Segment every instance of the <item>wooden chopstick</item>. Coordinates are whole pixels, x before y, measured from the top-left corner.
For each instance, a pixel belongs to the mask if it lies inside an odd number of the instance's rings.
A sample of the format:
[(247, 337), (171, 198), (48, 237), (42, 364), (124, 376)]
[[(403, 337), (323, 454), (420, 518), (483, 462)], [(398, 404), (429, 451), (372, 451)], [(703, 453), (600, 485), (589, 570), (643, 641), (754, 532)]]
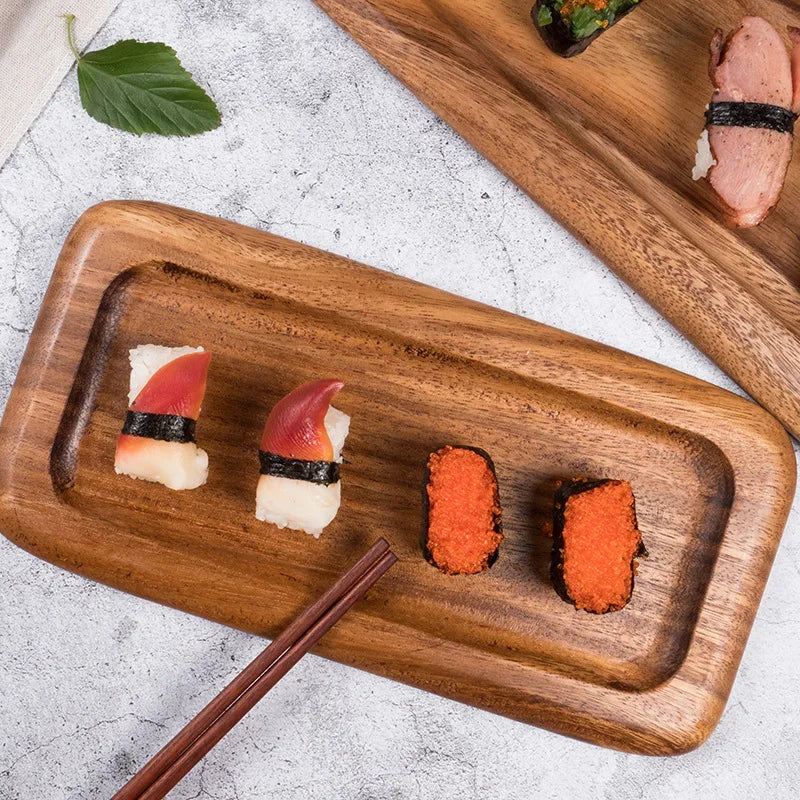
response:
[(161, 800), (257, 703), (343, 615), (397, 559), (393, 554), (387, 552), (371, 570), (348, 591), (346, 595), (318, 620), (300, 640), (289, 648), (283, 656), (249, 688), (205, 731), (139, 796), (138, 800)]
[(163, 797), (252, 708), (396, 561), (385, 540), (381, 539), (352, 567), (314, 603), (303, 611), (291, 624), (127, 783), (113, 796), (112, 800), (157, 800)]

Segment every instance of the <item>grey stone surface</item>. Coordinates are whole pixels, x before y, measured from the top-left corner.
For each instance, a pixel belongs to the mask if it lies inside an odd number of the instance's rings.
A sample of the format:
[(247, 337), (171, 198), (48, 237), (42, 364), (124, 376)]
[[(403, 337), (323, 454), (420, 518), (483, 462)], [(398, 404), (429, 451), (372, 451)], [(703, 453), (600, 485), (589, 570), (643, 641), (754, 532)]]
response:
[[(225, 118), (220, 130), (188, 140), (141, 139), (102, 127), (82, 113), (73, 70), (0, 173), (0, 409), (4, 404), (61, 244), (76, 216), (97, 200), (147, 197), (218, 215), (334, 251), (628, 350), (735, 390), (734, 385), (656, 313), (405, 90), (307, 0), (124, 0), (93, 44), (100, 47), (127, 36), (169, 42), (219, 103)], [(172, 797), (303, 800), (307, 798), (600, 798), (796, 798), (798, 778), (800, 619), (794, 594), (800, 584), (800, 515), (795, 504), (727, 710), (712, 740), (693, 754), (673, 759), (650, 759), (619, 754), (557, 736), (309, 656), (175, 791)], [(42, 563), (0, 538), (0, 799), (105, 798), (264, 645), (257, 639), (99, 586)]]

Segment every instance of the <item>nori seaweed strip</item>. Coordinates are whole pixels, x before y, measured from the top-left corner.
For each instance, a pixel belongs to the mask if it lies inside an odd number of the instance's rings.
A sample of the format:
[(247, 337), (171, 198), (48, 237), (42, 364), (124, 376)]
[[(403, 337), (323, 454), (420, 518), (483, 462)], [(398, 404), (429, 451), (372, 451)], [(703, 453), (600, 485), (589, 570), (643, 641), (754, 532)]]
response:
[(772, 130), (778, 132), (793, 135), (794, 125), (798, 115), (788, 109), (781, 106), (752, 102), (711, 102), (706, 112), (706, 125), (756, 128)]
[[(553, 544), (551, 554), (550, 575), (553, 586), (561, 598), (574, 606), (575, 604), (569, 593), (563, 577), (563, 561), (565, 545), (563, 537), (563, 530), (565, 522), (565, 513), (567, 500), (572, 496), (595, 489), (606, 484), (616, 482), (612, 479), (589, 480), (577, 479), (565, 481), (555, 494), (553, 528)], [(640, 534), (640, 545), (633, 558), (646, 557), (648, 553)], [(634, 563), (632, 559), (631, 568), (631, 590), (625, 603), (630, 602), (634, 589), (635, 577)], [(583, 609), (589, 613), (610, 613), (616, 609), (609, 608), (606, 612), (596, 612), (589, 609)], [(634, 516), (634, 525), (638, 529), (634, 498), (633, 510)]]
[(340, 466), (338, 462), (304, 460), (288, 458), (267, 451), (259, 450), (260, 474), (305, 481), (326, 486), (340, 481)]
[(152, 413), (128, 410), (122, 430), (123, 434), (169, 442), (186, 443), (195, 441), (196, 420), (182, 416)]
[[(428, 546), (429, 500), (427, 489), (430, 478), (430, 471), (426, 464), (422, 485), (423, 505), (423, 514), (422, 531), (420, 540), (423, 556), (427, 562), (441, 571), (436, 563)], [(483, 458), (493, 475), (498, 493), (498, 504), (502, 510), (502, 505), (499, 501), (499, 489), (494, 462), (486, 451), (477, 447), (462, 445), (452, 445), (453, 449), (471, 450)], [(487, 559), (487, 569), (491, 568), (498, 560), (501, 541)], [(493, 527), (496, 532), (503, 535), (502, 511), (495, 516)], [(441, 447), (431, 452), (438, 452)]]
[[(565, 58), (569, 58), (581, 53), (599, 36), (608, 30), (626, 15), (641, 5), (644, 0), (617, 14), (612, 22), (605, 28), (601, 28), (588, 36), (577, 39), (573, 37), (568, 24), (563, 19), (559, 13), (552, 8), (547, 0), (538, 0), (531, 10), (531, 18), (546, 45), (555, 53)], [(538, 20), (540, 9), (544, 6), (552, 11), (552, 22), (544, 26), (539, 25)]]

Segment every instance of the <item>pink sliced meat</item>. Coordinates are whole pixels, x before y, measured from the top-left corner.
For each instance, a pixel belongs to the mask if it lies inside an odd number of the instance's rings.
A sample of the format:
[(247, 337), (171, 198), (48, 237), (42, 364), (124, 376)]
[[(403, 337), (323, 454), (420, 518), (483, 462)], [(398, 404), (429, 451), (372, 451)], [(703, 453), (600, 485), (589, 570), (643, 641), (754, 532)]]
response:
[[(710, 149), (716, 164), (710, 168), (707, 177), (723, 206), (728, 224), (734, 227), (747, 227), (756, 225), (764, 219), (778, 201), (792, 153), (792, 134), (767, 129), (710, 125), (708, 129)], [(798, 83), (792, 77), (800, 72), (800, 56), (797, 52), (800, 30), (790, 33), (795, 46), (791, 61), (782, 39), (772, 26), (762, 18), (746, 16), (724, 41), (719, 29), (712, 40), (709, 72), (715, 87), (712, 102), (755, 102), (793, 109), (797, 102)]]
[(793, 86), (792, 111), (797, 114), (800, 110), (800, 45), (800, 28), (789, 26), (788, 31), (792, 43), (791, 64), (791, 69)]

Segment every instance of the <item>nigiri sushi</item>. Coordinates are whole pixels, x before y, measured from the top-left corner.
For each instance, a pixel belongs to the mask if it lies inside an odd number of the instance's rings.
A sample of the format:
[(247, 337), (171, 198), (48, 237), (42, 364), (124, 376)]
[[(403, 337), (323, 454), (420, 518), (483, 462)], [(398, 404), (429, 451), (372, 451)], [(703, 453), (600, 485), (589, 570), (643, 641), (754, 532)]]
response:
[(255, 516), (260, 520), (306, 532), (317, 538), (337, 514), (341, 500), (339, 465), (342, 461), (342, 451), (349, 429), (350, 417), (329, 404), (344, 385), (340, 380), (324, 379), (303, 384), (282, 398), (273, 408), (266, 422), (259, 452), (261, 469), (257, 490)]
[(698, 142), (698, 151), (692, 177), (696, 180), (706, 178), (720, 202), (727, 222), (732, 227), (750, 227), (759, 224), (778, 202), (792, 154), (793, 130), (800, 103), (800, 29), (788, 28), (793, 47), (791, 59), (780, 36), (768, 22), (760, 17), (747, 16), (724, 38), (721, 29), (716, 31), (710, 45), (709, 73), (715, 89), (706, 113), (706, 126)]
[(131, 477), (160, 483), (173, 490), (193, 489), (205, 484), (208, 474), (208, 455), (195, 444), (195, 428), (205, 393), (208, 367), (212, 355), (201, 348), (142, 345), (131, 350), (128, 356), (131, 364), (129, 406), (122, 432), (118, 437), (115, 458), (115, 472)]

